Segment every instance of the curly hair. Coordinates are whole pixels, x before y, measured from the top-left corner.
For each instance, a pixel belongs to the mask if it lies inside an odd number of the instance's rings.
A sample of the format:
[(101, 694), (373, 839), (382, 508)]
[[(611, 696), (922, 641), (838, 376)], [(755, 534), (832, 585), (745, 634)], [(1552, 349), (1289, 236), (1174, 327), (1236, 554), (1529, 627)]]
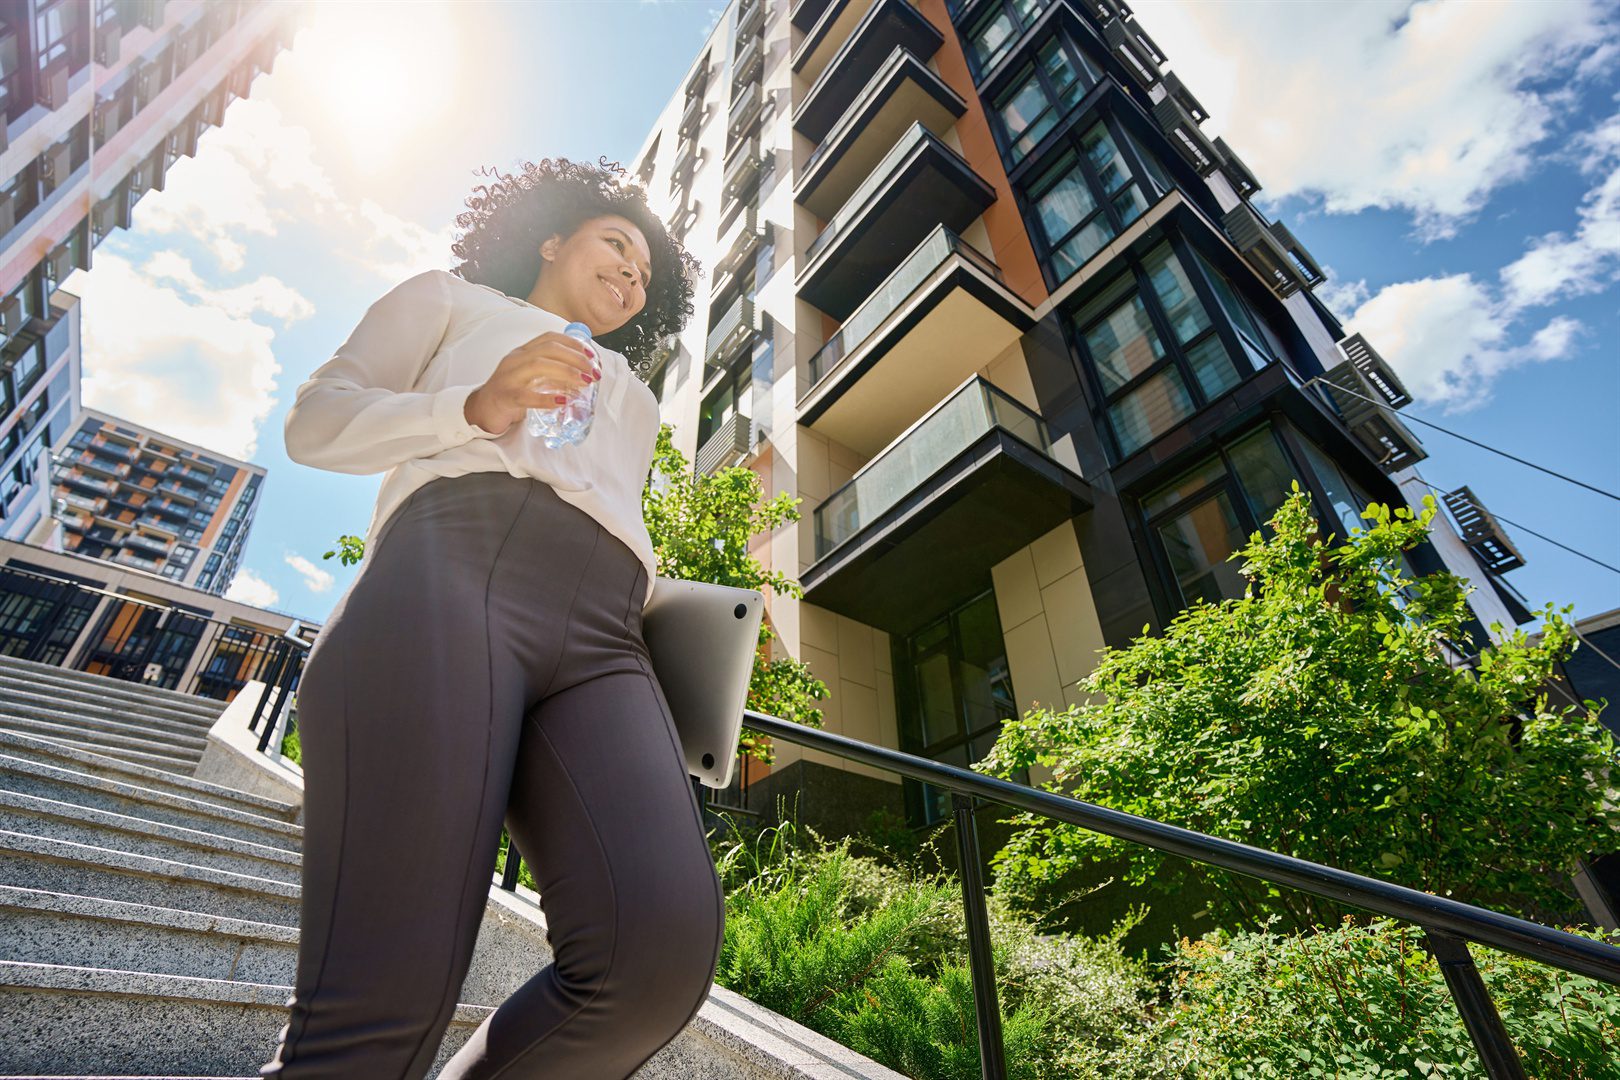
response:
[(677, 242), (647, 204), (645, 188), (623, 182), (625, 168), (602, 157), (597, 165), (560, 158), (524, 163), (516, 175), (486, 167), (477, 171), (495, 176), (494, 183), (479, 185), (464, 203), (470, 209), (454, 218), (463, 231), (450, 250), (463, 260), (450, 271), (465, 280), (491, 287), (525, 300), (539, 277), (544, 261), (538, 249), (554, 233), (567, 237), (593, 217), (616, 213), (640, 228), (650, 248), (652, 275), (644, 308), (624, 326), (600, 338), (601, 343), (625, 356), (634, 372), (644, 380), (650, 376), (656, 349), (684, 327), (694, 312), (692, 283), (700, 269), (698, 261)]

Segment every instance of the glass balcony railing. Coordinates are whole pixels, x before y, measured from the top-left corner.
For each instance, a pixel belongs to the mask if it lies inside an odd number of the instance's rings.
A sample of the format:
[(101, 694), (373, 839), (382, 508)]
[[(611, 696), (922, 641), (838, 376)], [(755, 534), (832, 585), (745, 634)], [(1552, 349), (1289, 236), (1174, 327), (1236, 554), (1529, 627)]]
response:
[(853, 352), (898, 309), (903, 306), (925, 281), (952, 255), (961, 255), (997, 281), (1002, 281), (1001, 271), (995, 263), (972, 247), (953, 231), (941, 225), (896, 269), (810, 360), (810, 380), (812, 385), (818, 383), (846, 356)]
[(919, 122), (914, 122), (872, 171), (812, 242), (806, 252), (805, 261), (808, 265), (839, 236), (844, 232), (874, 192), (885, 182), (901, 160), (924, 140), (939, 141)]
[(1050, 434), (1039, 416), (979, 376), (974, 376), (895, 442), (881, 452), (814, 510), (816, 557), (821, 559), (903, 500), (969, 446), (995, 428), (1004, 430), (1048, 457), (1052, 457)]

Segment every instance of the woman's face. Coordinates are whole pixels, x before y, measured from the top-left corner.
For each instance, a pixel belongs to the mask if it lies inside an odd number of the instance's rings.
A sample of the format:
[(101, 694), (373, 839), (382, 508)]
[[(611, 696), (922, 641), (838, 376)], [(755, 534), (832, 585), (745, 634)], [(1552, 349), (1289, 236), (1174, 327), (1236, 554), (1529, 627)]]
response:
[(635, 224), (620, 215), (606, 215), (587, 220), (568, 237), (553, 236), (542, 245), (543, 266), (533, 294), (544, 299), (540, 305), (589, 326), (596, 339), (622, 327), (638, 314), (645, 305), (651, 276), (650, 248), (643, 233)]

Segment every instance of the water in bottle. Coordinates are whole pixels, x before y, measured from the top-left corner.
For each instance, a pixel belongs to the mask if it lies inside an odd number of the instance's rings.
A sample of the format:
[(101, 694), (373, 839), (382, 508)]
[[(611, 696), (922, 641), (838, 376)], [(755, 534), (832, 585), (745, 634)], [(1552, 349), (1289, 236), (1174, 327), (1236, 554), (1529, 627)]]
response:
[[(527, 413), (527, 429), (530, 435), (542, 439), (547, 448), (553, 449), (578, 442), (588, 434), (593, 420), (597, 381), (587, 383), (564, 403), (544, 408), (528, 408)], [(589, 327), (580, 322), (570, 322), (562, 332), (569, 337), (590, 344), (592, 339)]]

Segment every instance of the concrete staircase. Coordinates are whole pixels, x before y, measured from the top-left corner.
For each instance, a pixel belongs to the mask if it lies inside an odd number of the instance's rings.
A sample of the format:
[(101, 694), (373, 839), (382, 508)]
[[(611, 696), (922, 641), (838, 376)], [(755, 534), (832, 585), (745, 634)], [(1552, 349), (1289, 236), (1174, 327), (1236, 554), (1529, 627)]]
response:
[[(234, 754), (227, 776), (256, 768), (246, 725), (258, 693), (242, 693), (233, 705), (0, 656), (0, 1077), (255, 1077), (279, 1042), (296, 969), (302, 844), (301, 775), (293, 765), (278, 766), (296, 777), (295, 797), (282, 798), (196, 778), (199, 761)], [(717, 985), (692, 1025), (637, 1072), (636, 1079), (901, 1078), (897, 1074)], [(472, 964), (430, 1078), (504, 998), (551, 960), (536, 893), (492, 888)]]

